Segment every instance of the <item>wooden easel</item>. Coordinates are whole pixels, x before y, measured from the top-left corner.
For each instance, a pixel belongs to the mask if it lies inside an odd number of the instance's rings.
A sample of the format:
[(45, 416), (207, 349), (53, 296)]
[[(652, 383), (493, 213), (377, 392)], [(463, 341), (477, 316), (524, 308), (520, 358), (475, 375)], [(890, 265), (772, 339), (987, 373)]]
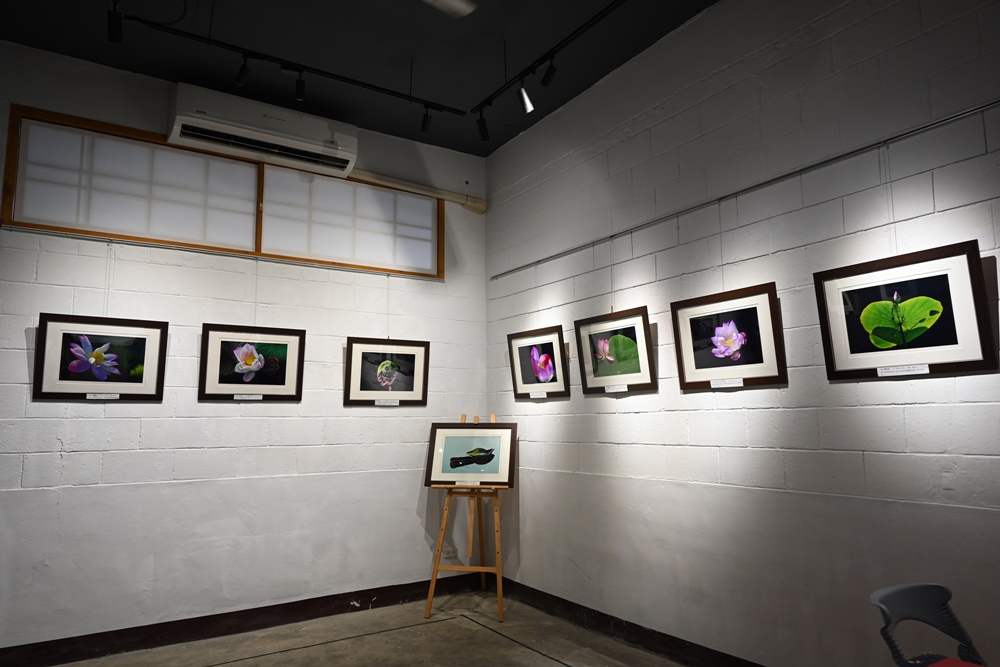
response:
[[(425, 614), (425, 619), (430, 617), (438, 573), (442, 571), (481, 572), (481, 588), (486, 591), (486, 573), (496, 574), (498, 610), (498, 620), (503, 623), (502, 569), (500, 527), (499, 491), (508, 487), (483, 485), (471, 486), (443, 485), (432, 485), (432, 488), (448, 489), (438, 539)], [(443, 547), (448, 521), (451, 503), (454, 497), (468, 497), (469, 503), (467, 558), (471, 558), (473, 551), (473, 531), (476, 517), (478, 517), (478, 525), (480, 565), (440, 565)], [(495, 541), (495, 566), (485, 566), (485, 553), (482, 498), (493, 498), (493, 506)], [(496, 423), (496, 414), (490, 414), (490, 423)], [(466, 423), (466, 415), (462, 413), (460, 423)], [(474, 423), (479, 424), (479, 417), (474, 417)]]

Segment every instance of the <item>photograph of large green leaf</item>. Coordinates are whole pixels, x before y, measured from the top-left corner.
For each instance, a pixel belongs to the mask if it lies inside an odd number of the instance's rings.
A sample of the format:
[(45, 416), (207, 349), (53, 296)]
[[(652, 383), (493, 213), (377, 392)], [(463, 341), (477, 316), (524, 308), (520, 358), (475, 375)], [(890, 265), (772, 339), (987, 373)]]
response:
[(639, 352), (636, 341), (624, 335), (616, 334), (608, 338), (609, 344), (608, 353), (613, 360), (596, 360), (595, 377), (641, 373)]
[(851, 354), (886, 353), (891, 356), (902, 350), (958, 345), (958, 334), (949, 278), (947, 272), (861, 287), (843, 291), (844, 325)]
[(938, 320), (944, 311), (941, 301), (925, 296), (917, 296), (900, 302), (897, 293), (892, 300), (885, 300), (873, 302), (867, 305), (860, 314), (861, 324), (868, 333), (872, 344), (881, 349), (888, 349), (898, 346), (906, 345), (928, 331)]

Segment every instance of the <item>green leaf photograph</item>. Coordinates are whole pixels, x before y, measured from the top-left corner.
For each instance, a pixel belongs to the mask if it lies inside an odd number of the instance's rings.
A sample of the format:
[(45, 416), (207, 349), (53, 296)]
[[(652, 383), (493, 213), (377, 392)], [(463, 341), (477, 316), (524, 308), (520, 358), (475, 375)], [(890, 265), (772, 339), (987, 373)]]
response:
[(596, 333), (592, 333), (589, 337), (592, 350), (594, 377), (602, 377), (639, 373), (642, 371), (639, 351), (636, 340), (637, 336), (635, 326)]
[(889, 350), (933, 347), (957, 344), (957, 335), (947, 274), (943, 274), (843, 292), (849, 346), (852, 353), (875, 352)]

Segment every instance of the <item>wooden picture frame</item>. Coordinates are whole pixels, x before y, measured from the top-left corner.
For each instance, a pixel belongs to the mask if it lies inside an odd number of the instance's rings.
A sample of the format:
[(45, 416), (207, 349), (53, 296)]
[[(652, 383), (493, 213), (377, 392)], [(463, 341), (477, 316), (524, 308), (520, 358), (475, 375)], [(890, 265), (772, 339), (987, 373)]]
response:
[(162, 401), (163, 397), (168, 322), (116, 318), (40, 313), (36, 339), (32, 396), (36, 399)]
[(517, 442), (517, 423), (432, 423), (425, 477), (425, 485), (490, 486), (513, 488)]
[(732, 388), (787, 383), (788, 379), (780, 309), (775, 283), (773, 282), (670, 303), (680, 386), (681, 390)]
[(562, 327), (554, 326), (508, 334), (508, 347), (512, 385), (515, 399), (543, 399), (570, 396), (569, 369)]
[(198, 401), (298, 401), (302, 400), (305, 338), (306, 330), (204, 323), (202, 329)]
[(345, 382), (343, 400), (344, 406), (387, 406), (427, 406), (429, 371), (429, 341), (377, 339), (373, 338), (349, 337), (347, 341), (344, 377)]
[(997, 370), (997, 355), (990, 327), (983, 269), (977, 241), (973, 240), (814, 273), (821, 332), (828, 379), (834, 380)]
[(626, 391), (658, 390), (658, 379), (652, 362), (653, 352), (648, 313), (646, 306), (626, 310), (575, 321), (574, 325), (581, 375), (581, 380), (584, 393), (610, 393)]

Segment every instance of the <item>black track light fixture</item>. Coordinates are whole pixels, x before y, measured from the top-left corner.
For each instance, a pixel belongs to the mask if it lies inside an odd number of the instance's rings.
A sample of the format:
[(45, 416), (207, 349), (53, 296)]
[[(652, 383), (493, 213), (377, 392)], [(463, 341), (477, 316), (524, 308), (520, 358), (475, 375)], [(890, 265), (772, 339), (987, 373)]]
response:
[(425, 133), (429, 132), (431, 121), (431, 117), (429, 108), (425, 107), (424, 112), (421, 123), (420, 129), (421, 133)]
[(300, 71), (295, 87), (295, 100), (299, 102), (305, 102), (305, 81), (302, 76), (302, 72)]
[(113, 0), (111, 9), (107, 11), (107, 24), (108, 40), (113, 43), (121, 43), (123, 40), (123, 14), (118, 9), (118, 0)]
[(489, 141), (490, 137), (486, 121), (483, 115), (483, 111), (480, 109), (480, 115), (476, 122), (477, 122), (478, 131), (480, 139), (484, 142)]
[(555, 76), (557, 70), (554, 64), (554, 57), (549, 63), (549, 65), (545, 71), (539, 84), (543, 87), (548, 87), (551, 83)]
[(234, 84), (239, 87), (243, 87), (245, 83), (249, 70), (247, 62), (247, 58), (244, 54), (243, 61), (234, 79)]

